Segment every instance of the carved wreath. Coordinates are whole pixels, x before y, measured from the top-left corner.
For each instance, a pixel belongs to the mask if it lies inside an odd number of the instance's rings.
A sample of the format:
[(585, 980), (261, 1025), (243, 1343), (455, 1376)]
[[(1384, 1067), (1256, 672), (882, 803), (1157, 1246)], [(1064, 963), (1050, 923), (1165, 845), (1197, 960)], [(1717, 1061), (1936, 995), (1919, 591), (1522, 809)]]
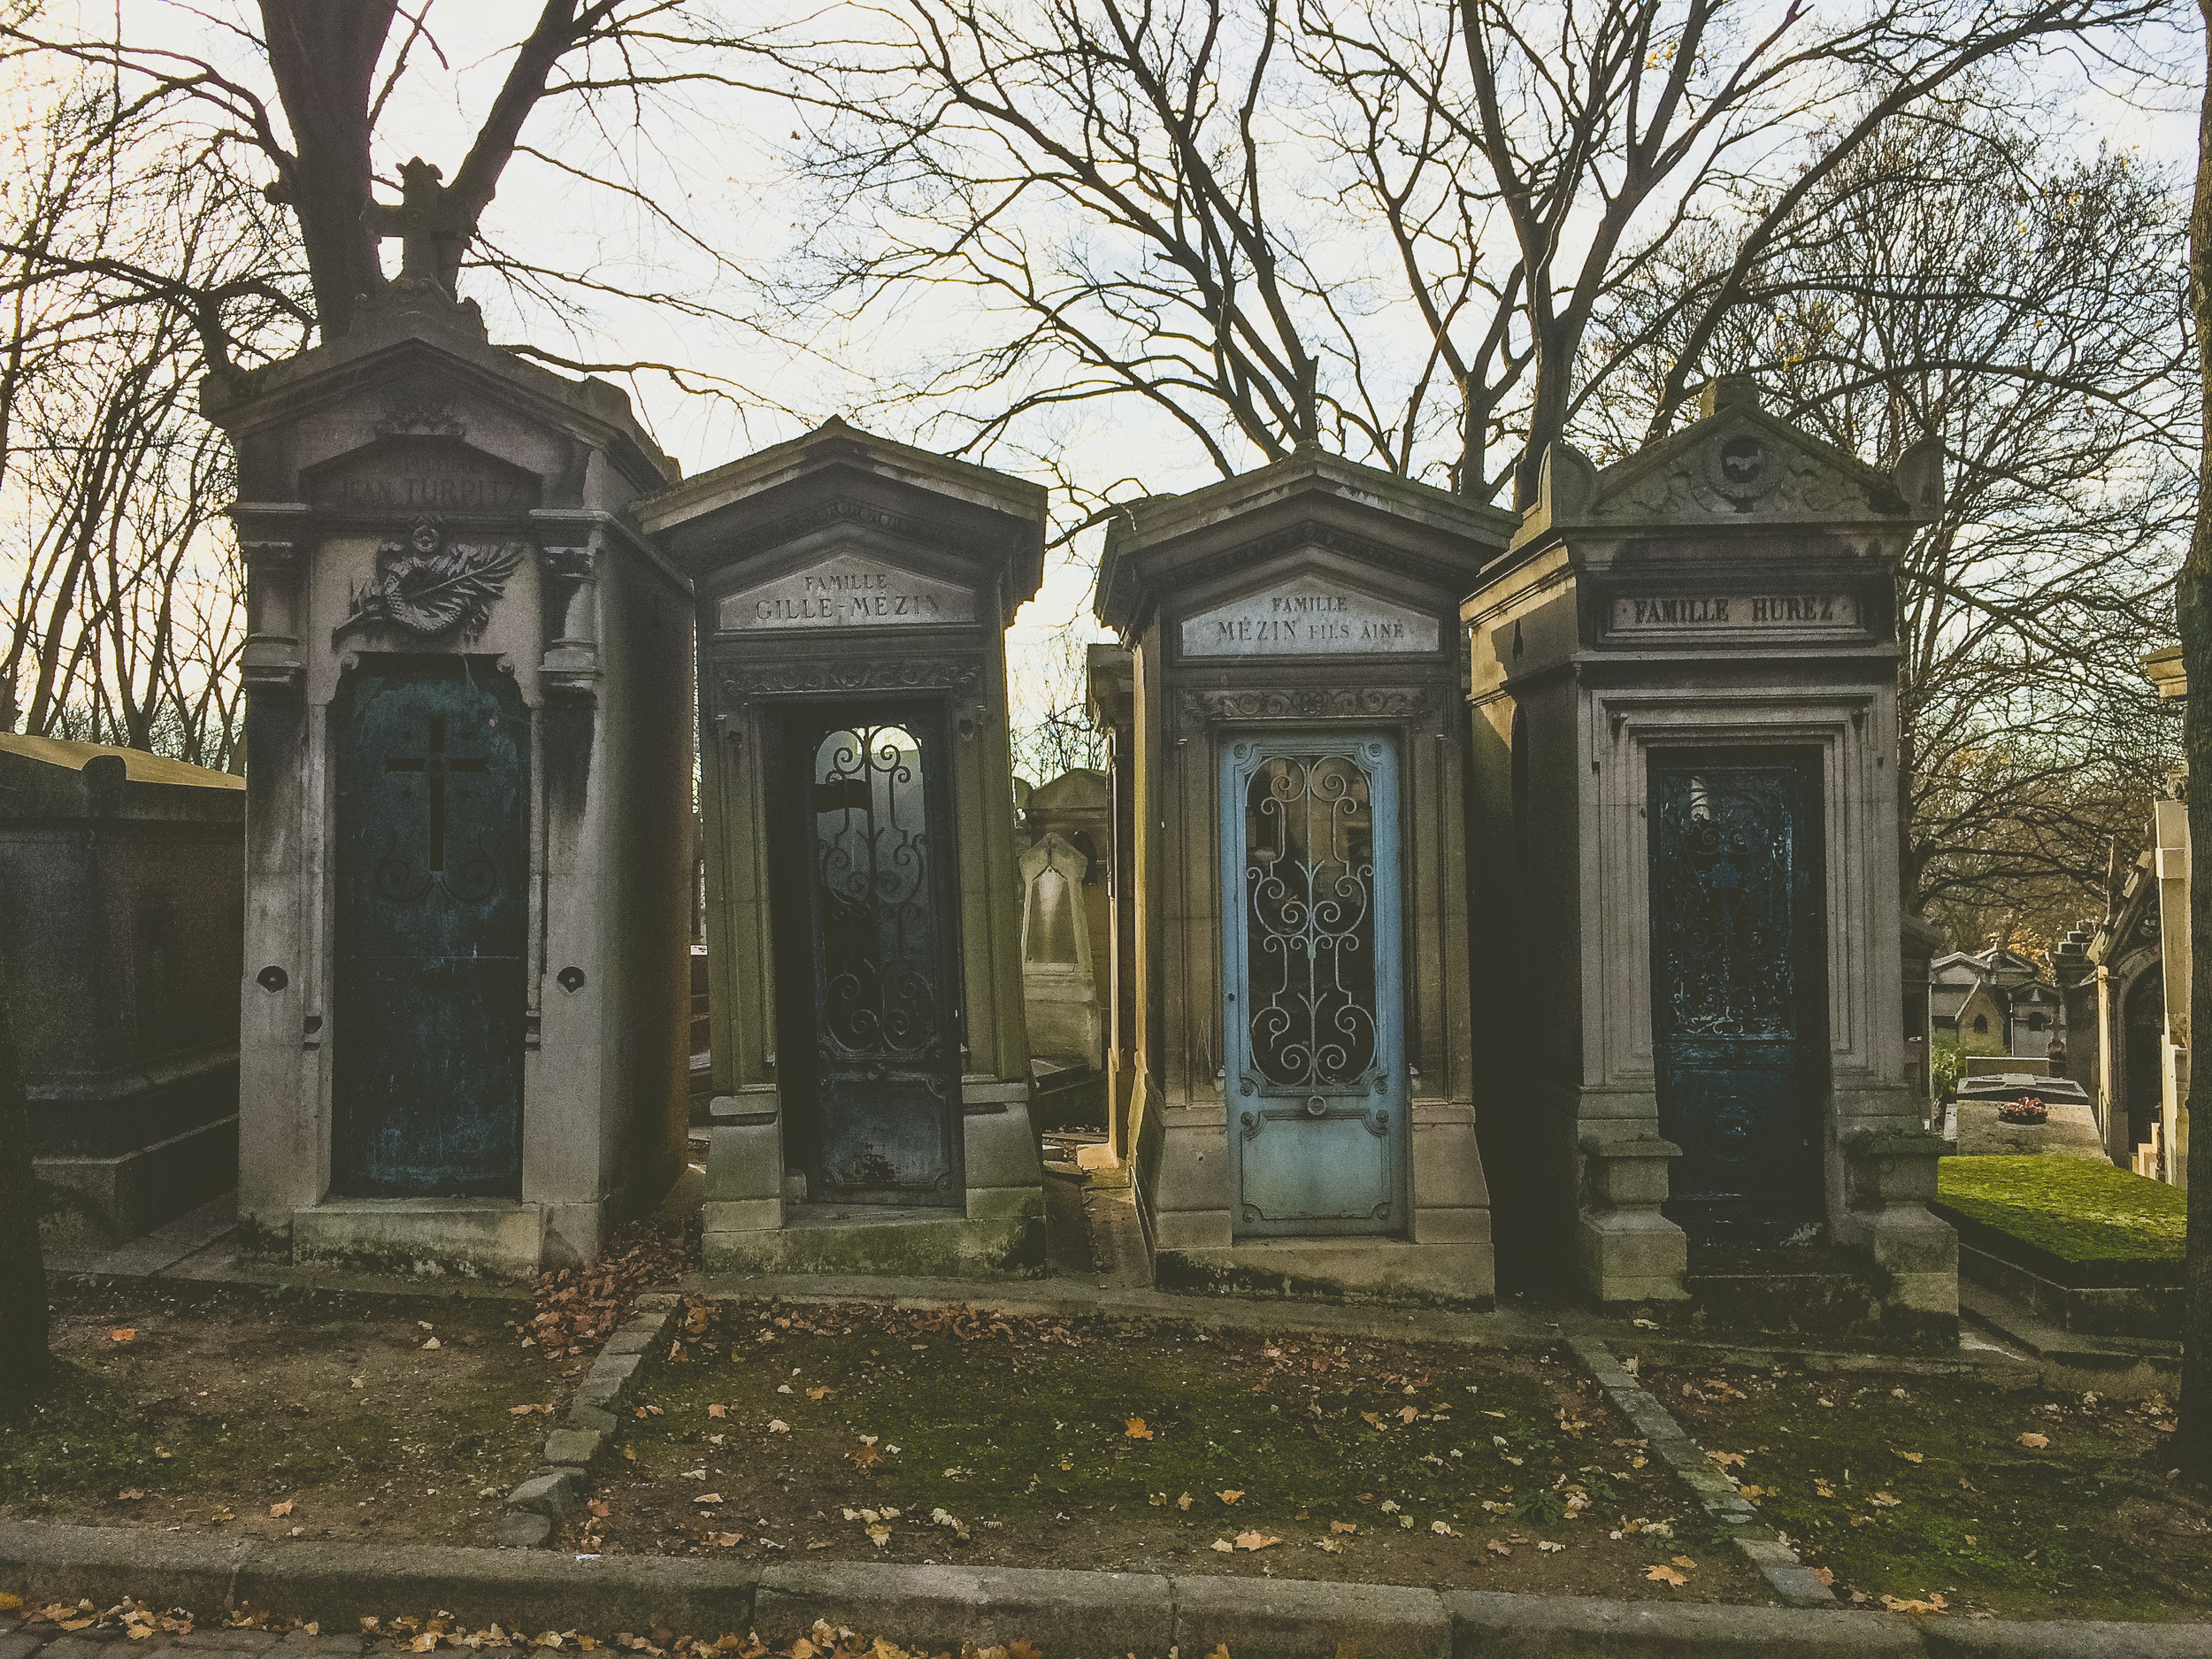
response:
[(474, 641), (488, 625), (492, 608), (528, 549), (518, 543), (448, 545), (439, 526), (427, 522), (418, 525), (407, 541), (388, 540), (376, 549), (377, 574), (366, 586), (354, 590), (349, 617), (334, 631), (334, 640), (362, 626), (389, 626), (428, 639), (457, 634), (465, 641)]

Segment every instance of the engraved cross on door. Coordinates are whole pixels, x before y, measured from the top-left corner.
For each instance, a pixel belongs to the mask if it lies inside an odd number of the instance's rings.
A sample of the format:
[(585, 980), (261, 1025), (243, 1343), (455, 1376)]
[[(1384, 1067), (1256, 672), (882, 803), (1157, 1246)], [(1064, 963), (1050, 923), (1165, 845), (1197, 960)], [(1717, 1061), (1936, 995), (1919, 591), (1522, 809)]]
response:
[(530, 718), (511, 678), (480, 657), (370, 657), (343, 681), (328, 718), (334, 787), (332, 1190), (351, 1197), (518, 1195), (528, 876), (526, 835)]

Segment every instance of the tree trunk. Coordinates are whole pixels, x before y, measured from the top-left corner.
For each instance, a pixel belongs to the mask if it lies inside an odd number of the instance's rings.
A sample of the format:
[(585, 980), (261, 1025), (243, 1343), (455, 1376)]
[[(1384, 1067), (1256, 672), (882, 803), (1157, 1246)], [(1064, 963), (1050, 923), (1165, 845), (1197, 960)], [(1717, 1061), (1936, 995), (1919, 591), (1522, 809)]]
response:
[[(2212, 1031), (2212, 446), (2200, 451), (2200, 494), (2192, 542), (2177, 586), (2177, 624), (2190, 692), (2184, 714), (2184, 751), (2187, 764), (2186, 808), (2190, 843), (2189, 917), (2191, 929), (2187, 1041), (2193, 1056), (2194, 1030)], [(2185, 1273), (2184, 1347), (2178, 1454), (2185, 1477), (2199, 1486), (2212, 1486), (2212, 1067), (2191, 1064), (2188, 1095), (2189, 1136), (2186, 1175), (2193, 1199), (2188, 1210)], [(2212, 0), (2199, 0), (2207, 25), (2208, 75), (2200, 114), (2199, 168), (2191, 223), (2189, 292), (2204, 384), (2207, 432), (2212, 432)]]
[(49, 1314), (39, 1233), (40, 1211), (32, 1164), (29, 1116), (14, 1038), (5, 962), (0, 964), (0, 1413), (40, 1396), (50, 1379)]
[(357, 301), (383, 286), (376, 241), (364, 218), (371, 204), (371, 96), (375, 68), (396, 10), (396, 0), (262, 0), (261, 9), (271, 69), (293, 137), (292, 161), (284, 169), (282, 193), (298, 218), (323, 338), (334, 339), (349, 331)]

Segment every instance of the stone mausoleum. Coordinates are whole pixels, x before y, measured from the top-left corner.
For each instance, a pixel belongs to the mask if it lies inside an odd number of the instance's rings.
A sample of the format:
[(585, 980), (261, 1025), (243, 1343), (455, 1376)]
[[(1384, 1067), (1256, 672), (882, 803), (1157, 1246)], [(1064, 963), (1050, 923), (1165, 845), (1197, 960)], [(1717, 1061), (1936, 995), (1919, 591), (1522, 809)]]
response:
[(640, 508), (644, 531), (695, 584), (714, 1087), (703, 1247), (709, 1270), (1027, 1276), (1044, 1268), (1043, 1174), (1032, 1123), (1003, 631), (1041, 577), (1045, 492), (1037, 485), (878, 438), (833, 419), (810, 434), (687, 480)]
[(1470, 879), (1486, 895), (1489, 876), (1468, 865), (1463, 832), (1463, 705), (1455, 608), (1510, 534), (1509, 515), (1340, 458), (1305, 452), (1190, 494), (1138, 502), (1114, 515), (1099, 576), (1096, 611), (1133, 655), (1126, 710), (1094, 669), (1094, 700), (1116, 737), (1116, 787), (1130, 788), (1130, 844), (1113, 854), (1134, 892), (1133, 969), (1131, 1111), (1138, 1209), (1163, 1286), (1351, 1292), (1486, 1306), (1494, 1294), (1490, 1196), (1475, 1125), (1479, 1101), (1494, 1099), (1494, 1070), (1472, 1046), (1467, 911)]
[(1724, 380), (1706, 389), (1700, 419), (1602, 471), (1563, 443), (1546, 457), (1540, 500), (1461, 608), (1472, 657), (1475, 955), (1486, 970), (1472, 999), (1486, 1071), (1483, 1148), (1501, 1190), (1500, 1230), (1532, 1255), (1574, 1261), (1585, 1287), (1604, 1303), (1686, 1297), (1704, 1273), (1789, 1273), (1831, 1248), (1869, 1266), (1888, 1304), (1907, 1313), (1956, 1317), (1955, 1239), (1929, 1211), (1940, 1138), (1924, 1129), (1901, 1020), (1895, 567), (1912, 534), (1940, 507), (1940, 452), (1917, 448), (1884, 474), (1766, 413), (1749, 381)]
[(207, 380), (204, 407), (236, 448), (239, 499), (231, 511), (249, 571), (248, 770), (239, 1211), (294, 1258), (512, 1276), (595, 1256), (613, 1223), (658, 1201), (684, 1159), (691, 812), (689, 583), (630, 527), (629, 504), (679, 476), (611, 385), (561, 378), (488, 343), (474, 306), (417, 277), (371, 299), (342, 338), (250, 374)]

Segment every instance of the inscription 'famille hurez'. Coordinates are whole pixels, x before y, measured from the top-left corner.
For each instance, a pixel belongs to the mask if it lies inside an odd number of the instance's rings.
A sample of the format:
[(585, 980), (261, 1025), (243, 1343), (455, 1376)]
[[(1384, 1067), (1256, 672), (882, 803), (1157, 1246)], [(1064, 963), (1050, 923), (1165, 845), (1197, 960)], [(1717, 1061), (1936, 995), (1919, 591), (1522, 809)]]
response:
[(1833, 594), (1759, 595), (1619, 596), (1613, 600), (1611, 626), (1616, 633), (1725, 629), (1764, 629), (1801, 627), (1855, 629), (1862, 626), (1855, 595)]
[(1252, 595), (1185, 618), (1181, 624), (1182, 651), (1186, 656), (1241, 657), (1329, 652), (1390, 654), (1433, 652), (1438, 647), (1439, 631), (1436, 618), (1303, 577), (1276, 590)]
[(966, 589), (846, 555), (720, 600), (718, 620), (721, 632), (861, 626), (910, 626), (971, 622), (974, 619), (972, 595)]

